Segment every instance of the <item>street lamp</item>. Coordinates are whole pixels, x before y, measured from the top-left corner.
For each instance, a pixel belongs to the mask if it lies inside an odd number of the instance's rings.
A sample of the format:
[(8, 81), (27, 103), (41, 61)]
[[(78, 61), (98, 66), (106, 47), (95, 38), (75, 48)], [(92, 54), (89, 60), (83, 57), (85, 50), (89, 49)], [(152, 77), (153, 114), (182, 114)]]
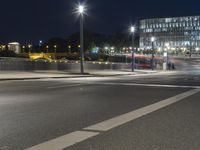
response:
[(154, 47), (155, 37), (151, 37), (152, 50), (152, 54), (151, 67), (153, 71), (154, 69)]
[(39, 42), (39, 46), (41, 47), (43, 43), (43, 41), (41, 39)]
[(71, 55), (71, 45), (68, 45), (68, 51)]
[(48, 53), (49, 46), (47, 44), (46, 47), (46, 53)]
[(109, 52), (108, 53), (109, 48), (107, 46), (105, 47), (104, 48), (104, 53), (108, 54)]
[(134, 47), (134, 38), (135, 28), (136, 27), (132, 26), (130, 27), (130, 31), (132, 35), (132, 72), (134, 72), (135, 62), (135, 55), (134, 52), (135, 54)]
[(29, 49), (29, 53), (31, 53), (32, 44), (31, 46), (29, 43), (28, 47)]
[(170, 44), (168, 43), (165, 44), (166, 48), (166, 64), (170, 63), (169, 62), (169, 54)]
[(80, 18), (80, 60), (81, 58), (80, 63), (80, 68), (81, 74), (84, 74), (84, 68), (83, 64), (84, 58), (84, 41), (83, 37), (84, 39), (83, 34), (83, 15), (85, 14), (86, 8), (84, 5), (80, 4), (77, 6), (77, 13), (79, 14)]
[(56, 60), (57, 49), (57, 45), (54, 45), (54, 57)]
[(26, 46), (22, 46), (22, 53), (25, 53), (25, 50)]

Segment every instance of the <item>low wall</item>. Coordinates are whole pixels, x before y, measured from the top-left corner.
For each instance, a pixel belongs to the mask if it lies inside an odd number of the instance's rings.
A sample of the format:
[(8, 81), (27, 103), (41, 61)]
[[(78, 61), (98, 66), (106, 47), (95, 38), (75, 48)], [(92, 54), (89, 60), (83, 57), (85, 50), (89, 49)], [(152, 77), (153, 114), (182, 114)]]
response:
[[(72, 71), (76, 71), (80, 70), (80, 64), (76, 62), (39, 62), (26, 60), (20, 61), (22, 60), (8, 60), (0, 59), (0, 70), (3, 71), (22, 71), (41, 70), (61, 70)], [(85, 62), (84, 65), (84, 69), (87, 70), (97, 70), (110, 69), (114, 70), (121, 69), (129, 69), (131, 65), (130, 64), (120, 63), (101, 63), (89, 62)]]

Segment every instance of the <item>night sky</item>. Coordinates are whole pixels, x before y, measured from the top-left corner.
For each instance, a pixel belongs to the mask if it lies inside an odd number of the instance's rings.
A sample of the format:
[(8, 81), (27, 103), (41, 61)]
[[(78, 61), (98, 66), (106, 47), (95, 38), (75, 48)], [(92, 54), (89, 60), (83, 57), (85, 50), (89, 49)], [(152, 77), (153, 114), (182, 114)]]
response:
[[(56, 37), (67, 38), (70, 34), (79, 31), (79, 24), (77, 16), (73, 13), (74, 7), (78, 1), (74, 0), (1, 0), (0, 4), (0, 42), (12, 42), (10, 41), (27, 42), (35, 43), (40, 40), (45, 41), (52, 37)], [(87, 3), (89, 8), (88, 15), (85, 19), (85, 27), (95, 32), (110, 34), (122, 29), (126, 29), (131, 23), (134, 23), (141, 19), (146, 18), (164, 17), (181, 16), (196, 15), (200, 15), (200, 0), (88, 0)]]

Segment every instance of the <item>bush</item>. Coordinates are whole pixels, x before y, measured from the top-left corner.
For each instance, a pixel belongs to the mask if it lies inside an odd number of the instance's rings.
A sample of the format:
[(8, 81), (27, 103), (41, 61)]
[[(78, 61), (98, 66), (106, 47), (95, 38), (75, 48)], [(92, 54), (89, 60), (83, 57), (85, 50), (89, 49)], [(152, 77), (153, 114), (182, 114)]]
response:
[(16, 57), (17, 55), (14, 51), (6, 50), (2, 51), (0, 51), (0, 57)]

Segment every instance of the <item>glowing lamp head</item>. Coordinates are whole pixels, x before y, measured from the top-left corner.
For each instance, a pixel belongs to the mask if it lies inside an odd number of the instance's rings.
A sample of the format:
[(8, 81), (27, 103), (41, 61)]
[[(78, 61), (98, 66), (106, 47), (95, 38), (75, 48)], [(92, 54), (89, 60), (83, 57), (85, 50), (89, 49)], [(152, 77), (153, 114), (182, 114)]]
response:
[(85, 11), (85, 7), (83, 5), (79, 5), (78, 8), (78, 10), (79, 14), (83, 14)]
[(130, 29), (131, 33), (134, 33), (135, 31), (135, 27), (133, 26), (132, 25)]
[(169, 47), (169, 43), (166, 43), (165, 46), (168, 47)]
[(151, 37), (151, 42), (154, 42), (155, 41), (155, 37)]

